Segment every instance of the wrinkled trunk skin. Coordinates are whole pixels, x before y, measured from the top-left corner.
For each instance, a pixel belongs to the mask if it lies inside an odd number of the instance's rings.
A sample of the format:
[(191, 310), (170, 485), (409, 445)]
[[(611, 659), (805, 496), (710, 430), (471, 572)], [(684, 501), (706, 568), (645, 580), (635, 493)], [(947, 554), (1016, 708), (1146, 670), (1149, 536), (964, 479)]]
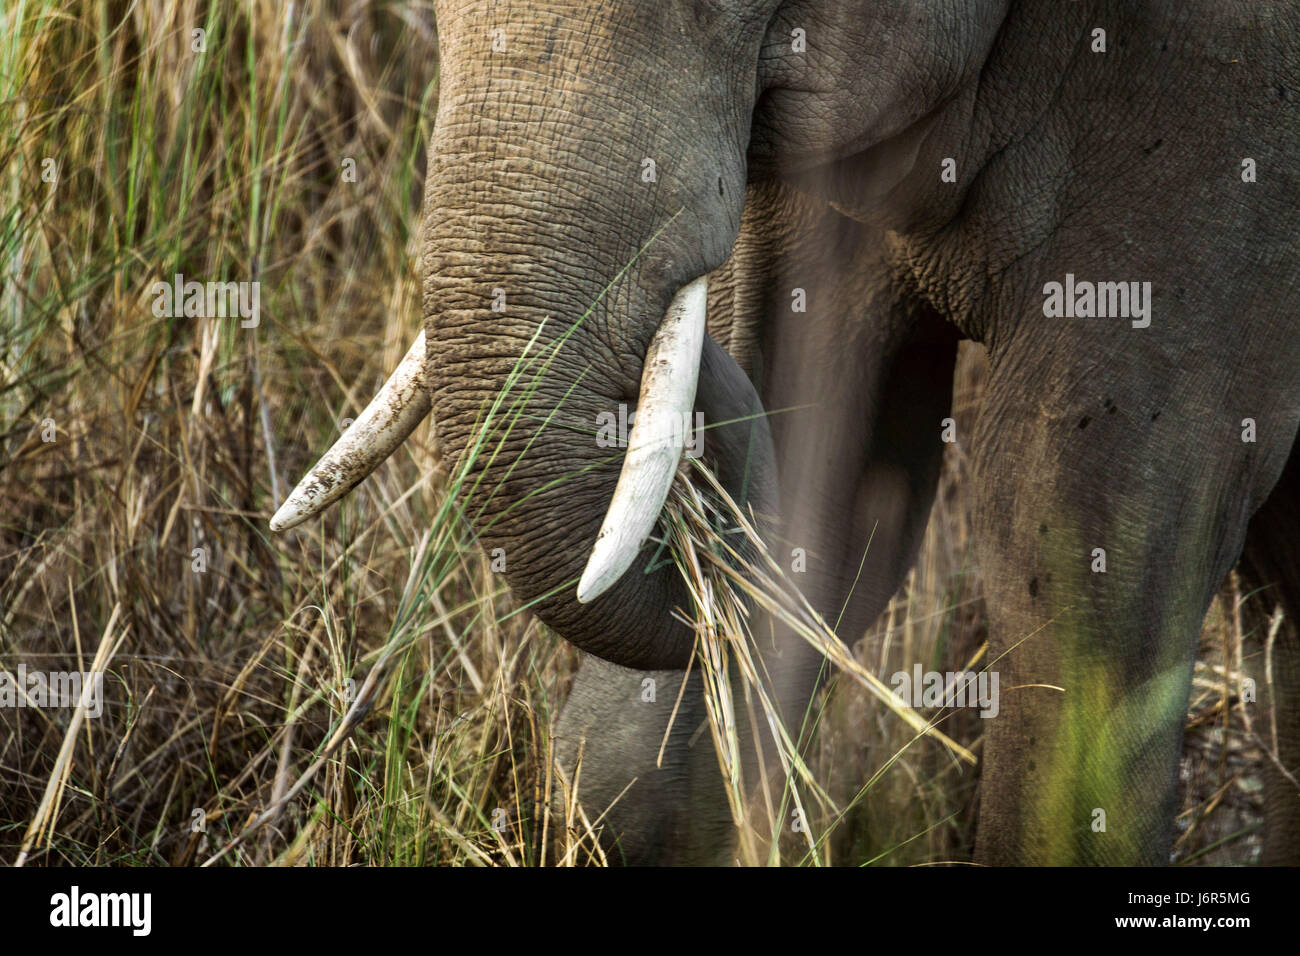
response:
[[(594, 4), (497, 4), (488, 14), (446, 1), (438, 5), (443, 82), (425, 197), (424, 296), (430, 389), (439, 441), (453, 471), (475, 439), (476, 429), (532, 339), (534, 363), (504, 405), (481, 447), (461, 501), (484, 549), (504, 549), (507, 582), (542, 619), (579, 647), (619, 664), (636, 668), (681, 667), (688, 659), (693, 635), (670, 617), (673, 606), (685, 606), (685, 593), (671, 565), (643, 574), (655, 551), (649, 546), (621, 581), (591, 605), (578, 606), (574, 591), (618, 478), (622, 452), (597, 445), (598, 416), (636, 403), (645, 350), (677, 288), (723, 263), (740, 224), (754, 79), (727, 66), (738, 55), (755, 60), (762, 24), (729, 23), (715, 40), (689, 12), (646, 6), (608, 21), (608, 7)], [(706, 404), (708, 394), (742, 395), (757, 408), (757, 399), (742, 372), (715, 345), (714, 382), (696, 402), (708, 418), (720, 419)], [(668, 90), (651, 79), (685, 72), (697, 79)], [(743, 462), (720, 461), (724, 480), (743, 474)], [(645, 182), (646, 160), (654, 160), (655, 182)]]

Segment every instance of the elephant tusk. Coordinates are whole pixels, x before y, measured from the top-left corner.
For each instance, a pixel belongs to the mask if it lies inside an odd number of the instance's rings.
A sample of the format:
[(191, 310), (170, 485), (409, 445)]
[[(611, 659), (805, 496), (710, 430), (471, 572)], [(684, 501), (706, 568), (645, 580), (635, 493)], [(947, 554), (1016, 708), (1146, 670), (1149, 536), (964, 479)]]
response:
[(271, 519), (270, 527), (274, 532), (289, 529), (318, 513), (350, 491), (387, 458), (428, 414), (431, 402), (424, 378), (425, 336), (422, 330), (414, 343), (380, 391), (344, 433), (300, 482)]
[(599, 597), (625, 573), (654, 526), (667, 498), (689, 430), (690, 413), (693, 408), (705, 333), (707, 277), (700, 277), (678, 291), (648, 348), (642, 376), (639, 402), (619, 480), (577, 590), (578, 602), (587, 603)]

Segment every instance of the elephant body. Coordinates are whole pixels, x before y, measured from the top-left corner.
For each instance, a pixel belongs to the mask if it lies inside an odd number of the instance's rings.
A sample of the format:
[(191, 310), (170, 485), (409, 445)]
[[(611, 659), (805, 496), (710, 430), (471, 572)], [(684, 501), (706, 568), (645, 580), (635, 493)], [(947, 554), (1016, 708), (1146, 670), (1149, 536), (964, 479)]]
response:
[[(879, 615), (914, 559), (935, 491), (959, 339), (983, 343), (991, 371), (975, 434), (961, 437), (973, 456), (976, 548), (988, 600), (990, 651), (1003, 687), (999, 716), (986, 722), (976, 856), (983, 863), (1160, 863), (1169, 861), (1179, 748), (1201, 621), (1224, 578), (1236, 565), (1294, 620), (1300, 617), (1300, 463), (1293, 452), (1300, 413), (1300, 4), (1285, 0), (1226, 5), (1215, 0), (1022, 0), (672, 0), (663, 4), (438, 0), (443, 79), (425, 201), (427, 379), (442, 446), (455, 458), (465, 453), (484, 407), (522, 357), (553, 346), (524, 419), (547, 424), (504, 435), (466, 504), (486, 546), (507, 549), (512, 587), (553, 629), (588, 653), (557, 729), (559, 760), (571, 770), (581, 741), (587, 801), (622, 863), (727, 861), (732, 837), (707, 736), (697, 742), (698, 690), (684, 697), (685, 719), (656, 759), (675, 689), (643, 705), (638, 671), (681, 671), (690, 656), (691, 632), (670, 617), (685, 595), (672, 569), (641, 573), (651, 551), (607, 594), (583, 605), (572, 594), (618, 476), (619, 462), (575, 434), (619, 403), (635, 403), (647, 346), (675, 289), (710, 273), (709, 344), (696, 406), (716, 422), (747, 402), (769, 409), (771, 492), (779, 501), (779, 539), (807, 550), (807, 597), (850, 640)], [(1279, 761), (1293, 773), (1300, 764), (1300, 645), (1289, 622), (1277, 638), (1272, 665)], [(1269, 783), (1268, 858), (1294, 861), (1300, 848), (1300, 793), (1275, 769)], [(794, 644), (771, 652), (783, 705), (798, 714), (814, 691), (820, 660)], [(1051, 286), (1074, 289), (1073, 309), (1049, 304)]]
[[(976, 545), (989, 605), (990, 651), (1007, 692), (985, 735), (976, 853), (981, 862), (1167, 862), (1181, 732), (1201, 619), (1237, 559), (1296, 618), (1300, 568), (1279, 552), (1298, 500), (1291, 454), (1300, 417), (1300, 242), (1295, 197), (1300, 195), (1300, 12), (1295, 4), (849, 2), (781, 5), (670, 4), (611, 23), (586, 4), (495, 7), (523, 51), (446, 64), (466, 77), (444, 91), (428, 195), (430, 373), (440, 429), (463, 418), (465, 368), (445, 359), (462, 341), (461, 309), (482, 310), (483, 271), (527, 301), (518, 335), (533, 333), (535, 310), (564, 307), (562, 275), (593, 299), (629, 260), (634, 263), (588, 318), (594, 335), (573, 349), (596, 399), (632, 401), (651, 322), (676, 284), (715, 269), (709, 327), (753, 382), (771, 417), (784, 540), (801, 544), (815, 565), (802, 583), (814, 607), (856, 636), (881, 612), (915, 555), (936, 484), (958, 338), (982, 341), (991, 359), (987, 398), (973, 437)], [(726, 859), (729, 821), (717, 808), (717, 769), (679, 737), (649, 773), (643, 750), (657, 751), (664, 716), (620, 695), (641, 682), (586, 678), (587, 663), (557, 731), (564, 740), (599, 712), (585, 761), (586, 801), (599, 811), (640, 774), (607, 816), (608, 835), (627, 863)], [(542, 617), (589, 652), (634, 667), (682, 666), (682, 650), (665, 637), (675, 592), (634, 572), (610, 594), (583, 608), (562, 592), (542, 602)], [(529, 597), (576, 573), (595, 528), (570, 516), (533, 528), (511, 521), (502, 537)], [(1150, 283), (1149, 318), (1046, 316), (1045, 287), (1068, 279)], [(1299, 795), (1279, 774), (1270, 783), (1270, 854), (1294, 852)], [(795, 646), (782, 652), (782, 694), (796, 711), (813, 691), (818, 660)], [(515, 220), (473, 218), (474, 249), (444, 227), (446, 208), (484, 210), (506, 206)], [(1296, 635), (1288, 626), (1275, 649), (1275, 687), (1297, 686)], [(1296, 711), (1278, 712), (1283, 763), (1300, 760)], [(575, 501), (598, 514), (610, 488), (593, 477)], [(469, 131), (494, 160), (447, 149)], [(507, 321), (469, 323), (499, 347)], [(542, 149), (558, 153), (562, 178), (533, 163)], [(473, 278), (447, 278), (459, 256), (473, 256)], [(601, 146), (583, 137), (593, 112), (605, 122)], [(656, 157), (657, 183), (639, 182), (643, 159)], [(620, 78), (598, 65), (597, 49), (619, 62)], [(527, 247), (495, 259), (505, 235)], [(1106, 810), (1106, 833), (1091, 828), (1096, 808)], [(793, 290), (803, 289), (807, 311), (792, 311)], [(792, 52), (795, 30), (807, 36), (807, 53)], [(446, 182), (452, 160), (467, 178)], [(465, 98), (478, 115), (460, 120)]]

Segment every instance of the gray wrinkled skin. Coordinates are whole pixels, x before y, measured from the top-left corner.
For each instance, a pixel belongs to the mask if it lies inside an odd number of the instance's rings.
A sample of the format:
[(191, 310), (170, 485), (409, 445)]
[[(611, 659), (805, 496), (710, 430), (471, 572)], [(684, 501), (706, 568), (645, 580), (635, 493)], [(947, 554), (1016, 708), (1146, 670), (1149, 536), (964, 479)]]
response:
[[(781, 513), (778, 539), (807, 549), (806, 593), (829, 621), (838, 618), (873, 528), (872, 544), (839, 631), (854, 638), (880, 611), (913, 561), (936, 485), (958, 338), (987, 346), (992, 376), (975, 435), (963, 436), (977, 475), (975, 530), (1003, 696), (999, 716), (986, 722), (976, 856), (983, 863), (1161, 863), (1169, 859), (1180, 734), (1202, 616), (1233, 565), (1300, 617), (1299, 465), (1291, 455), (1300, 417), (1300, 117), (1300, 9), (1295, 2), (922, 0), (586, 2), (438, 0), (442, 85), (426, 190), (424, 259), (427, 371), (440, 442), (453, 458), (465, 450), (477, 419), (544, 318), (541, 344), (556, 343), (589, 308), (539, 381), (526, 422), (504, 442), (470, 503), (484, 546), (507, 549), (510, 586), (552, 627), (589, 654), (556, 730), (562, 764), (585, 735), (582, 799), (595, 817), (636, 777), (605, 823), (614, 858), (627, 863), (728, 861), (732, 838), (706, 734), (690, 746), (702, 710), (695, 696), (658, 769), (652, 766), (675, 690), (649, 705), (627, 695), (641, 680), (623, 669), (683, 668), (692, 636), (668, 615), (686, 596), (671, 567), (644, 574), (642, 560), (602, 599), (579, 607), (573, 592), (617, 478), (619, 462), (588, 438), (598, 413), (635, 401), (644, 351), (673, 292), (691, 278), (712, 271), (709, 326), (714, 341), (697, 405), (713, 422), (754, 403), (782, 411), (756, 446), (736, 438), (713, 452), (724, 478), (757, 464)], [(1042, 287), (1065, 278), (1152, 283), (1152, 325), (1140, 330), (1124, 318), (1046, 318)], [(1288, 624), (1273, 652), (1282, 761), (1300, 766), (1300, 649)], [(1268, 859), (1298, 860), (1300, 795), (1277, 774), (1269, 787)], [(817, 662), (779, 635), (765, 652), (791, 714), (807, 703)], [(807, 313), (791, 312), (792, 289), (806, 291)], [(1090, 571), (1094, 548), (1106, 550), (1107, 573)], [(1089, 828), (1096, 807), (1107, 810), (1106, 833)], [(1091, 51), (1094, 28), (1106, 29), (1106, 53)], [(1256, 161), (1258, 182), (1241, 181), (1245, 157)], [(793, 29), (806, 31), (807, 52), (791, 51)], [(956, 182), (939, 177), (946, 158), (956, 160)], [(505, 313), (490, 310), (496, 288), (508, 296)], [(644, 159), (655, 160), (656, 182), (642, 181)], [(1256, 441), (1241, 441), (1245, 418), (1255, 421)], [(505, 51), (492, 50), (492, 29), (504, 29)]]

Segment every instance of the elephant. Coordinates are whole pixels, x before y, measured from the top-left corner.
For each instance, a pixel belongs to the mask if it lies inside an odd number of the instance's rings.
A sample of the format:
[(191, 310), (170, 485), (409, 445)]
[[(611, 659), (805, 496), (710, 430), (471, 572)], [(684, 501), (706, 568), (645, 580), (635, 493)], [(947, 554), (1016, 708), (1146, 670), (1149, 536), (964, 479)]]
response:
[[(1259, 697), (1279, 756), (1266, 781), (1266, 863), (1300, 860), (1300, 639), (1291, 623), (1300, 617), (1300, 269), (1300, 2), (1224, 4), (1206, 0), (662, 0), (436, 0), (442, 78), (424, 196), (423, 333), (381, 393), (275, 514), (273, 529), (292, 527), (348, 492), (432, 410), (442, 453), (466, 467), (466, 510), (484, 547), (505, 549), (512, 591), (585, 657), (555, 731), (561, 765), (583, 750), (584, 798), (601, 810), (610, 859), (631, 864), (728, 862), (734, 840), (715, 758), (690, 740), (703, 710), (695, 677), (659, 759), (669, 708), (633, 705), (646, 674), (674, 688), (690, 662), (695, 634), (672, 613), (687, 602), (680, 574), (652, 558), (654, 530), (682, 448), (661, 438), (664, 420), (696, 411), (715, 424), (704, 444), (728, 490), (773, 514), (775, 540), (803, 547), (809, 565), (799, 587), (843, 639), (863, 632), (898, 588), (918, 552), (941, 468), (958, 342), (981, 342), (990, 358), (986, 396), (971, 436), (975, 549), (986, 587), (990, 652), (1001, 677), (1000, 712), (985, 725), (974, 855), (979, 864), (1161, 864), (1170, 861), (1180, 745), (1201, 621), (1233, 568), (1285, 613)], [(819, 655), (775, 630), (765, 653), (783, 710), (798, 714), (818, 685)], [(523, 364), (532, 371), (490, 455), (472, 456), (483, 419)], [(622, 406), (639, 410), (625, 456), (598, 445), (592, 424)]]

